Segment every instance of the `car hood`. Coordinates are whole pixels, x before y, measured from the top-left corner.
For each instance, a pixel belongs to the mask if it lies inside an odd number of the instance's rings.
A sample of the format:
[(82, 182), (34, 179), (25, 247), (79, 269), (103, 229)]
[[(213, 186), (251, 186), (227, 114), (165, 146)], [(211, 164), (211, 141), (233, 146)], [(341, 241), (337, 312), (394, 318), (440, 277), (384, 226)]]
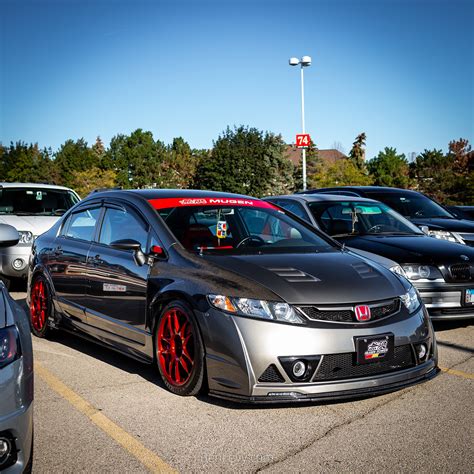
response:
[[(224, 256), (204, 256), (205, 260), (224, 269), (232, 271), (269, 289), (290, 304), (339, 304), (365, 302), (391, 298), (404, 294), (406, 290), (397, 276), (380, 266), (346, 252), (331, 252), (316, 254), (282, 254), (260, 255)], [(234, 294), (229, 296), (246, 296)]]
[(19, 231), (30, 231), (36, 236), (40, 235), (50, 229), (58, 220), (61, 216), (28, 216), (6, 215), (0, 215), (0, 223), (3, 223), (11, 225)]
[(462, 219), (423, 218), (412, 218), (410, 219), (416, 226), (427, 226), (431, 229), (436, 230), (445, 230), (457, 232), (466, 233), (474, 232), (474, 222), (468, 220)]
[(434, 238), (426, 236), (392, 236), (374, 235), (372, 236), (357, 236), (343, 239), (339, 238), (339, 242), (344, 242), (349, 246), (376, 253), (400, 263), (418, 263), (438, 265), (448, 263), (461, 262), (465, 261), (460, 255), (466, 256), (472, 261), (474, 261), (474, 248), (464, 245)]

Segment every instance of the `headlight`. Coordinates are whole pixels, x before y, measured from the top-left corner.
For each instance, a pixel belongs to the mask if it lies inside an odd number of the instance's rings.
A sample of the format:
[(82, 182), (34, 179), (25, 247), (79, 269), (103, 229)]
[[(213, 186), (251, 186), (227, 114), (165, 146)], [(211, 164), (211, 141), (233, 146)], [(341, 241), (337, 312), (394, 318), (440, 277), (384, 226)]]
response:
[(431, 280), (443, 278), (441, 273), (437, 267), (425, 265), (417, 265), (403, 264), (402, 266), (407, 278), (411, 280), (427, 279), (431, 279)]
[(19, 245), (30, 245), (33, 243), (34, 237), (32, 232), (28, 231), (18, 231), (20, 237), (19, 241)]
[(401, 300), (406, 307), (408, 309), (409, 313), (413, 313), (421, 305), (421, 301), (419, 297), (419, 295), (417, 291), (414, 287), (411, 287), (408, 292), (400, 297)]
[(428, 235), (434, 237), (438, 239), (445, 240), (458, 243), (465, 244), (464, 240), (456, 233), (442, 230), (428, 230)]
[(391, 266), (390, 271), (391, 271), (406, 278), (408, 278), (408, 277), (405, 271), (401, 265), (396, 265), (392, 267)]
[(305, 320), (297, 314), (291, 305), (281, 302), (271, 302), (263, 300), (250, 299), (246, 298), (235, 298), (222, 295), (216, 295), (212, 294), (207, 296), (212, 306), (218, 309), (245, 316), (255, 317), (268, 320), (279, 321), (296, 324), (304, 324)]
[(9, 364), (15, 360), (20, 356), (20, 352), (18, 342), (18, 332), (15, 326), (10, 326), (0, 330), (0, 368), (1, 368)]

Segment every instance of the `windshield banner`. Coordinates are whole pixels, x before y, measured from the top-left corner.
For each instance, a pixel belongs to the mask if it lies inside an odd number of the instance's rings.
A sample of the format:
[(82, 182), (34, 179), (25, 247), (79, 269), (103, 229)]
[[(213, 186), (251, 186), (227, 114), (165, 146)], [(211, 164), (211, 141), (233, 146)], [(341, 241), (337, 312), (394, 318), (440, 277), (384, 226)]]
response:
[(172, 198), (152, 199), (148, 202), (156, 209), (162, 209), (179, 207), (198, 206), (227, 206), (250, 207), (258, 208), (277, 209), (275, 206), (268, 202), (259, 200), (242, 198), (212, 197), (196, 198), (190, 198), (182, 197), (180, 198)]

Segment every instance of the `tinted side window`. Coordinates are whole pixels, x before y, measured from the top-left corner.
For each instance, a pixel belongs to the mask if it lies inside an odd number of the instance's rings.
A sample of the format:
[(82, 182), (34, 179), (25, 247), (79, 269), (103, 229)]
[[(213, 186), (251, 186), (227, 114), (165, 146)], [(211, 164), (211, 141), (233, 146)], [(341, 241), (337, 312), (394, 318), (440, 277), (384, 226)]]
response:
[(310, 223), (311, 223), (311, 221), (308, 216), (306, 212), (301, 204), (295, 201), (285, 200), (276, 200), (275, 203), (304, 220)]
[(100, 212), (100, 208), (94, 208), (75, 213), (70, 216), (67, 223), (63, 228), (63, 235), (73, 238), (89, 241), (91, 241), (94, 235), (95, 228)]
[(143, 251), (146, 253), (148, 236), (148, 227), (143, 220), (136, 215), (132, 211), (112, 208), (107, 208), (104, 217), (99, 238), (99, 242), (108, 245), (114, 241), (126, 239), (133, 239), (140, 242)]

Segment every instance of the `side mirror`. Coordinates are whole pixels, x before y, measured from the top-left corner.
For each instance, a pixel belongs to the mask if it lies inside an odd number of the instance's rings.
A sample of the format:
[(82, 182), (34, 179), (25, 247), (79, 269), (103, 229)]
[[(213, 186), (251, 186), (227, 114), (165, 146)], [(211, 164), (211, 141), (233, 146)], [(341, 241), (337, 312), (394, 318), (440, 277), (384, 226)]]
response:
[(15, 245), (19, 243), (20, 236), (16, 228), (10, 225), (6, 224), (0, 224), (0, 247), (10, 247)]
[(425, 225), (420, 225), (419, 227), (422, 231), (424, 233), (427, 235), (429, 235), (429, 227)]
[(117, 240), (110, 243), (110, 247), (122, 250), (132, 250), (134, 253), (134, 257), (136, 262), (139, 266), (143, 266), (146, 262), (146, 257), (141, 248), (141, 244), (137, 241), (133, 239), (120, 239), (122, 240)]

